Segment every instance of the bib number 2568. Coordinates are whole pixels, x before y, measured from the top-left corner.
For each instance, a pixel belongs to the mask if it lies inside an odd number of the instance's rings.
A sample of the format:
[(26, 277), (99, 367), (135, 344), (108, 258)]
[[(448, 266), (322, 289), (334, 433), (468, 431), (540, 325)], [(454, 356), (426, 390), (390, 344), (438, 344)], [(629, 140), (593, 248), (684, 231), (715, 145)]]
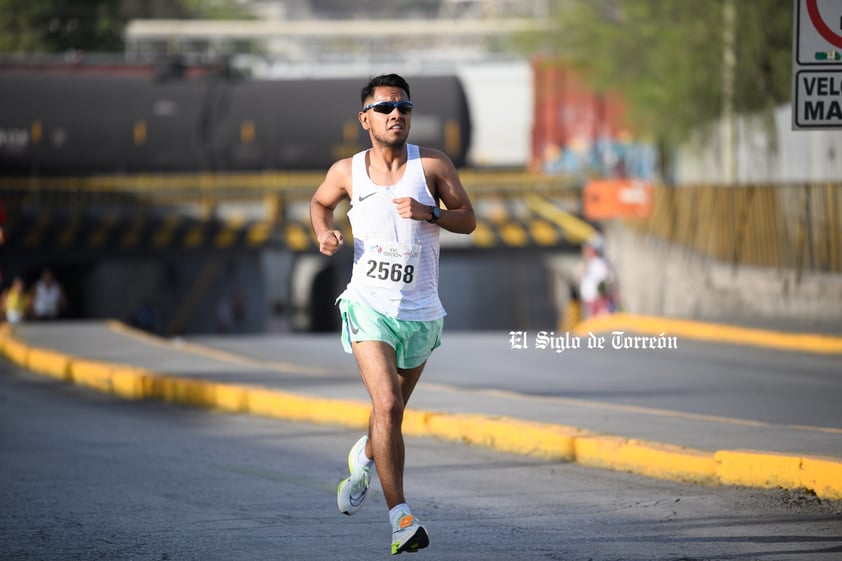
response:
[(387, 280), (396, 283), (412, 284), (414, 279), (415, 267), (411, 264), (392, 263), (381, 261), (379, 262), (373, 259), (368, 261), (368, 267), (366, 276), (372, 279)]
[(362, 257), (361, 262), (364, 268), (364, 283), (370, 286), (412, 291), (416, 288), (421, 249), (420, 244), (406, 244), (391, 242), (376, 242), (368, 244), (365, 252)]

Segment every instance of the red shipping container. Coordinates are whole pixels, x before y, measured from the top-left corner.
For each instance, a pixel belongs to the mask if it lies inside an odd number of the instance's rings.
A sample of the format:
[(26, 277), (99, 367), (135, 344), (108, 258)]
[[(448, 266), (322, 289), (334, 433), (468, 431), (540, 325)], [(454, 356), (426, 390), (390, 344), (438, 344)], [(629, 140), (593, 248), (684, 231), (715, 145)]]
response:
[(627, 139), (630, 135), (624, 123), (625, 106), (620, 96), (613, 94), (601, 94), (590, 89), (576, 71), (559, 58), (541, 57), (532, 60), (535, 99), (532, 141), (532, 153), (530, 167), (533, 171), (545, 171), (549, 164), (563, 157), (562, 152), (568, 151), (587, 160), (601, 139)]

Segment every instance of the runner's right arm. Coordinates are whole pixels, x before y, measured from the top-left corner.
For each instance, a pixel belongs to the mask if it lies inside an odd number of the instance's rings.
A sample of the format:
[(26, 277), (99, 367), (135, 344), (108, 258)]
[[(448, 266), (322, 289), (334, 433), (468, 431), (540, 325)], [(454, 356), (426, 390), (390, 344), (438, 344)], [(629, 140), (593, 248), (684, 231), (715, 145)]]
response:
[(310, 204), (310, 213), (311, 225), (319, 244), (319, 250), (323, 255), (333, 256), (344, 243), (344, 238), (340, 230), (332, 229), (335, 208), (341, 200), (351, 196), (351, 159), (345, 159), (334, 163), (328, 171), (324, 180), (313, 195)]

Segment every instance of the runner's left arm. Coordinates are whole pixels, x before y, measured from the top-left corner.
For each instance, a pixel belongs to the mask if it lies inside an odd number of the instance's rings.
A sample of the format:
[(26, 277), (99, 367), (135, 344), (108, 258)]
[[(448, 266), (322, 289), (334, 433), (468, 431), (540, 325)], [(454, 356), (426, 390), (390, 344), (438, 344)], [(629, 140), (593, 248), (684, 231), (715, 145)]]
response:
[(476, 228), (476, 220), (474, 210), (469, 197), (462, 184), (456, 169), (449, 157), (440, 151), (431, 149), (421, 149), (425, 172), (432, 191), (435, 198), (443, 203), (445, 208), (436, 224), (445, 229), (455, 233), (470, 234)]

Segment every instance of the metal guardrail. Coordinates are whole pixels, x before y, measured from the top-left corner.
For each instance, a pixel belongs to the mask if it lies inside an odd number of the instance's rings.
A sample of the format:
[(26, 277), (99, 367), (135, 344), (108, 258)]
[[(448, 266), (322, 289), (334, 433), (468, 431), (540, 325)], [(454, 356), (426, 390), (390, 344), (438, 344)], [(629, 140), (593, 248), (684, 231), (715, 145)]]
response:
[[(325, 172), (301, 172), (293, 173), (268, 172), (264, 173), (233, 173), (145, 174), (80, 177), (0, 177), (0, 197), (25, 197), (30, 203), (49, 206), (55, 203), (77, 205), (101, 203), (118, 205), (127, 201), (133, 205), (186, 205), (203, 214), (221, 204), (236, 203), (264, 205), (270, 215), (276, 215), (286, 204), (309, 199), (324, 178)], [(578, 197), (581, 182), (562, 176), (551, 176), (520, 171), (460, 169), (461, 182), (473, 197), (496, 196), (513, 196), (526, 193), (550, 196)]]
[(842, 183), (817, 184), (753, 185), (732, 187), (703, 185), (682, 187), (656, 187), (652, 216), (644, 219), (627, 220), (626, 225), (636, 230), (646, 232), (704, 255), (737, 266), (754, 266), (796, 270), (799, 275), (805, 271), (842, 273)]
[[(299, 191), (313, 191), (325, 177), (325, 171), (285, 173), (281, 172), (249, 173), (191, 173), (112, 175), (84, 177), (48, 177), (42, 176), (20, 177), (0, 177), (0, 191), (22, 189), (40, 191), (67, 190), (81, 192), (121, 192), (159, 194), (166, 192), (238, 192), (245, 196), (258, 192), (288, 193), (293, 194)], [(471, 189), (501, 191), (538, 190), (543, 192), (574, 189), (581, 186), (581, 180), (558, 175), (548, 175), (515, 170), (492, 170), (463, 169), (458, 171), (465, 188)]]
[[(30, 248), (52, 243), (50, 232), (69, 230), (62, 224), (80, 222), (79, 216), (86, 216), (84, 223), (94, 230), (109, 230), (109, 239), (123, 239), (122, 230), (142, 230), (155, 239), (164, 238), (152, 217), (160, 214), (197, 224), (187, 229), (195, 234), (178, 235), (174, 228), (162, 228), (172, 242), (168, 247), (196, 247), (213, 246), (215, 241), (206, 239), (213, 223), (241, 222), (249, 232), (249, 240), (255, 240), (255, 231), (261, 234), (259, 240), (279, 239), (294, 251), (305, 251), (315, 247), (308, 218), (309, 199), (324, 177), (324, 172), (307, 173), (175, 174), (87, 177), (22, 177), (0, 178), (0, 197), (14, 204), (10, 214), (28, 218), (17, 221), (20, 235), (31, 241)], [(580, 243), (591, 227), (575, 217), (580, 201), (580, 184), (563, 177), (504, 170), (460, 170), (460, 176), (477, 209), (478, 225), (474, 234), (461, 243), (480, 248), (509, 247), (557, 247)], [(336, 216), (338, 226), (348, 229), (344, 214), (348, 205), (341, 205)], [(129, 229), (126, 216), (137, 216), (144, 224)], [(79, 245), (78, 235), (71, 241), (64, 246)], [(135, 240), (138, 247), (145, 246), (139, 234)]]

